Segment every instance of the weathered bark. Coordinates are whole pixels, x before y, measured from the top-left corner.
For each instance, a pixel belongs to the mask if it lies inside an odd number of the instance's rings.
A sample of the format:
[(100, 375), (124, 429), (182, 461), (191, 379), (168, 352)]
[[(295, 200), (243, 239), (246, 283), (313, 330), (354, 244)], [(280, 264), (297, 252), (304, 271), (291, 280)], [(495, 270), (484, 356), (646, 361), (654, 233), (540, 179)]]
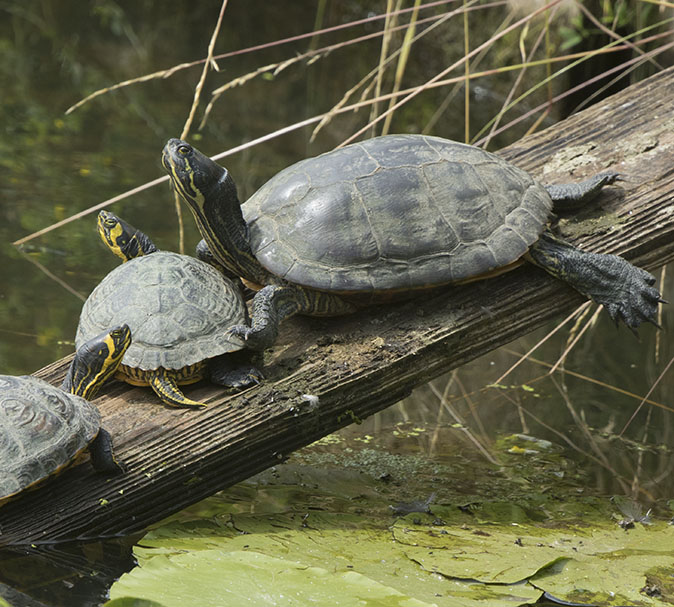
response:
[[(223, 394), (220, 388), (203, 384), (187, 390), (191, 397), (211, 403), (204, 412), (163, 408), (150, 390), (113, 383), (97, 401), (107, 429), (113, 434), (117, 453), (129, 472), (111, 479), (95, 474), (87, 461), (0, 507), (0, 545), (56, 542), (71, 539), (124, 534), (141, 528), (280, 461), (292, 451), (346, 425), (395, 403), (418, 385), (510, 341), (582, 302), (581, 295), (532, 266), (524, 265), (510, 273), (398, 305), (382, 306), (342, 319), (294, 319), (283, 325), (280, 343), (265, 356), (266, 382), (235, 396)], [(571, 241), (588, 250), (620, 254), (650, 271), (674, 258), (674, 171), (671, 164), (674, 145), (674, 70), (668, 70), (540, 133), (528, 137), (501, 152), (506, 158), (548, 183), (576, 180), (609, 167), (627, 175), (621, 189), (610, 189), (583, 219), (562, 227)], [(69, 357), (41, 370), (38, 375), (56, 383), (62, 379)]]

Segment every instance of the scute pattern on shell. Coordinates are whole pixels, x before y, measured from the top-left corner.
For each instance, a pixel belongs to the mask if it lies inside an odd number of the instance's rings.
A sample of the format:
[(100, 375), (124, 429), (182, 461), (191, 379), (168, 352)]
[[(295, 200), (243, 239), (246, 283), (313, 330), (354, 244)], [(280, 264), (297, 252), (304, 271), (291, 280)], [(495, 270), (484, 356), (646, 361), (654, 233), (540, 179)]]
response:
[(241, 349), (243, 344), (238, 338), (226, 336), (226, 330), (233, 325), (245, 323), (244, 303), (238, 289), (211, 266), (195, 258), (166, 251), (160, 251), (125, 262), (110, 272), (92, 292), (82, 308), (76, 339), (76, 347), (113, 326), (127, 322), (132, 332), (132, 342), (121, 364), (146, 370), (153, 370), (159, 367), (178, 369), (221, 354)]
[(100, 414), (96, 408), (83, 398), (65, 392), (37, 378), (29, 376), (16, 376), (0, 375), (0, 476), (0, 500), (12, 495), (52, 474), (67, 464), (95, 438), (100, 427)]
[(503, 266), (521, 257), (542, 232), (553, 206), (548, 193), (525, 172), (490, 153), (474, 147), (433, 137), (417, 135), (392, 135), (358, 143), (294, 164), (273, 177), (242, 206), (249, 227), (253, 252), (265, 268), (291, 282), (317, 289), (339, 291), (383, 291), (430, 286), (463, 280)]

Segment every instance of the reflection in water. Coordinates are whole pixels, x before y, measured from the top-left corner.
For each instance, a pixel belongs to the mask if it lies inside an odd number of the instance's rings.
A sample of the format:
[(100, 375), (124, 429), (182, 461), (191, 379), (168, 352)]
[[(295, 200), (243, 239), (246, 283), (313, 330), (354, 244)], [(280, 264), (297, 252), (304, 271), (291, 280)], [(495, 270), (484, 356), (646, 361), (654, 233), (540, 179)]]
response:
[[(543, 329), (507, 347), (484, 356), (417, 390), (413, 396), (365, 421), (363, 425), (345, 430), (355, 436), (364, 433), (378, 436), (383, 448), (399, 453), (401, 448), (422, 453), (431, 459), (440, 456), (448, 448), (481, 453), (486, 459), (493, 455), (503, 436), (522, 434), (549, 441), (575, 463), (564, 473), (573, 477), (583, 476), (582, 490), (593, 495), (626, 495), (661, 512), (668, 510), (664, 503), (674, 494), (674, 475), (672, 407), (674, 400), (674, 384), (671, 380), (659, 383), (649, 395), (648, 404), (635, 413), (663, 366), (655, 360), (656, 347), (660, 349), (660, 361), (672, 358), (672, 349), (662, 332), (651, 330), (642, 333), (640, 342), (627, 333), (618, 336), (609, 321), (601, 321), (578, 352), (573, 351), (560, 372), (547, 376), (547, 371), (567, 345), (565, 336), (551, 340), (498, 385), (491, 384), (548, 331)], [(413, 440), (408, 436), (386, 434), (380, 430), (402, 421), (428, 429)], [(546, 449), (535, 443), (523, 442), (510, 453), (543, 457)], [(669, 285), (667, 297), (674, 297), (674, 289)]]
[(35, 606), (54, 607), (96, 607), (105, 601), (109, 587), (115, 579), (132, 568), (135, 563), (130, 549), (138, 537), (77, 545), (71, 544), (37, 548), (5, 549), (0, 551), (0, 596), (14, 606), (29, 607)]

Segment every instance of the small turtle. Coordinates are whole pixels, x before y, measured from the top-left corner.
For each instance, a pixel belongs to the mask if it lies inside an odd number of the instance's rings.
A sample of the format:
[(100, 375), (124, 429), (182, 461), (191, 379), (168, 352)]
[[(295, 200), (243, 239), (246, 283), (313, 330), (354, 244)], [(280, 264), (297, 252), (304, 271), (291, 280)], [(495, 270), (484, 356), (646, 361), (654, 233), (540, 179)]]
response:
[(239, 290), (228, 279), (208, 264), (195, 258), (171, 252), (159, 251), (146, 235), (111, 213), (102, 210), (98, 217), (98, 232), (105, 244), (126, 262), (110, 272), (92, 292), (82, 308), (75, 344), (81, 343), (103, 328), (123, 321), (131, 327), (134, 339), (117, 372), (117, 377), (133, 385), (151, 386), (162, 401), (172, 406), (201, 407), (205, 404), (186, 398), (178, 386), (193, 383), (208, 377), (215, 383), (239, 389), (258, 383), (262, 376), (250, 363), (249, 352), (237, 352), (243, 349), (242, 339), (226, 334), (228, 327), (247, 321), (246, 310)]
[(273, 344), (280, 322), (293, 314), (334, 315), (354, 311), (354, 303), (383, 301), (451, 283), (461, 283), (510, 270), (523, 257), (605, 307), (614, 322), (623, 321), (633, 330), (645, 320), (655, 324), (658, 304), (662, 301), (652, 275), (617, 256), (584, 252), (553, 235), (548, 226), (553, 211), (574, 209), (595, 197), (605, 185), (613, 184), (620, 176), (614, 172), (601, 173), (578, 184), (544, 186), (502, 158), (478, 148), (430, 136), (392, 134), (357, 143), (296, 163), (275, 175), (241, 206), (234, 181), (228, 171), (182, 140), (171, 138), (163, 149), (162, 161), (174, 186), (193, 213), (199, 229), (214, 257), (229, 270), (260, 289), (253, 301), (252, 326), (235, 326), (233, 333), (246, 339), (248, 347), (261, 349)]
[(394, 516), (404, 516), (411, 513), (421, 513), (432, 514), (431, 505), (437, 495), (434, 491), (426, 500), (417, 500), (410, 502), (402, 502), (395, 505), (389, 505), (389, 509)]
[(97, 408), (87, 400), (94, 397), (104, 382), (114, 373), (131, 342), (131, 333), (128, 326), (123, 325), (95, 337), (79, 347), (60, 389), (36, 377), (0, 375), (0, 489), (1, 502), (55, 474), (74, 461), (84, 449), (88, 448), (94, 468), (100, 472), (115, 473), (122, 469), (113, 456), (111, 436), (100, 425), (100, 414)]

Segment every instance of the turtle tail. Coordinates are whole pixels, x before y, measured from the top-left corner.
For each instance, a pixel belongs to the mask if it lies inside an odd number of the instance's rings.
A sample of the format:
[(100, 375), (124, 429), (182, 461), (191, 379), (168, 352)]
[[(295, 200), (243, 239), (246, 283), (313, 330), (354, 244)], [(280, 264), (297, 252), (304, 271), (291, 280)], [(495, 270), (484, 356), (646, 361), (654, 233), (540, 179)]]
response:
[(185, 407), (204, 408), (206, 404), (189, 399), (184, 395), (178, 386), (176, 379), (175, 374), (165, 369), (159, 368), (155, 373), (149, 383), (152, 388), (161, 400), (168, 405), (175, 407)]

